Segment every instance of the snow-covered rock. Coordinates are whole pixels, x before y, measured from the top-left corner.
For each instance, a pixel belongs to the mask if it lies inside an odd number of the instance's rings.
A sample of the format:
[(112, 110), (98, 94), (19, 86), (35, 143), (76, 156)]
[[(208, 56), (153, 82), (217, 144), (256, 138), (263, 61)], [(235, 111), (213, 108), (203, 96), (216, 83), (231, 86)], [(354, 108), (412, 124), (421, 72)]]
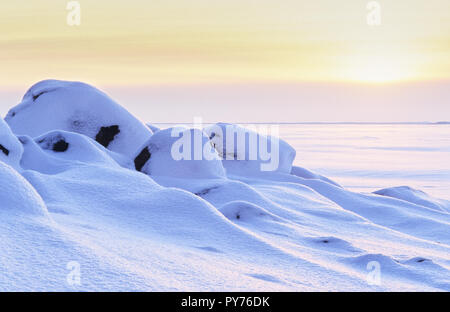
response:
[(4, 120), (0, 118), (0, 160), (6, 163), (16, 169), (18, 169), (21, 157), (22, 157), (23, 149), (22, 145), (19, 141), (17, 137), (11, 132), (11, 130)]
[(95, 141), (83, 135), (77, 133), (62, 131), (51, 131), (34, 139), (27, 136), (19, 136), (24, 150), (21, 162), (22, 168), (26, 170), (34, 170), (50, 174), (63, 171), (69, 167), (78, 166), (84, 164), (95, 164), (104, 165), (113, 168), (121, 166), (130, 169), (134, 169), (132, 162), (122, 155), (108, 150)]
[(225, 177), (225, 172), (222, 163), (213, 147), (211, 145), (207, 136), (200, 129), (190, 129), (178, 127), (161, 130), (155, 133), (144, 146), (135, 158), (136, 169), (145, 173), (151, 176), (168, 176), (176, 178), (194, 179), (203, 178), (221, 178)]
[(242, 175), (259, 173), (263, 171), (268, 171), (284, 173), (291, 173), (292, 165), (296, 155), (296, 151), (286, 142), (280, 138), (269, 135), (264, 135), (238, 125), (225, 123), (218, 123), (203, 129), (208, 135), (213, 145), (223, 160), (224, 166), (228, 173)]
[(135, 154), (139, 147), (151, 137), (152, 133), (150, 129), (107, 95), (99, 90), (85, 83), (53, 80), (45, 80), (34, 85), (26, 92), (21, 103), (11, 109), (6, 116), (5, 120), (16, 135), (27, 135), (31, 137), (36, 137), (52, 130), (64, 130), (83, 134), (95, 140), (105, 147), (113, 151), (130, 157)]

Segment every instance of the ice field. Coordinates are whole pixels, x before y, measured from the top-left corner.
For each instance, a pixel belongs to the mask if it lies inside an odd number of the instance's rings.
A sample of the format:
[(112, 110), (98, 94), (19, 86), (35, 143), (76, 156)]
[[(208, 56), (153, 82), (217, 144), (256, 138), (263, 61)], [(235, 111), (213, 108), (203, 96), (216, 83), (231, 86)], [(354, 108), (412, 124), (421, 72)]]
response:
[[(126, 103), (117, 103), (104, 93), (86, 84), (44, 80), (27, 91), (20, 105), (12, 107), (0, 125), (0, 291), (172, 291), (450, 291), (450, 285), (450, 148), (449, 125), (281, 125), (278, 166), (272, 171), (260, 170), (267, 161), (259, 153), (255, 160), (246, 152), (247, 142), (230, 149), (226, 143), (231, 139), (219, 131), (227, 124), (209, 125), (203, 129), (180, 128), (160, 125), (150, 127), (126, 110)], [(174, 132), (199, 141), (209, 159), (196, 159), (194, 150), (182, 153), (192, 158), (177, 160), (173, 158)], [(242, 125), (238, 129), (249, 136), (279, 140), (254, 133)]]

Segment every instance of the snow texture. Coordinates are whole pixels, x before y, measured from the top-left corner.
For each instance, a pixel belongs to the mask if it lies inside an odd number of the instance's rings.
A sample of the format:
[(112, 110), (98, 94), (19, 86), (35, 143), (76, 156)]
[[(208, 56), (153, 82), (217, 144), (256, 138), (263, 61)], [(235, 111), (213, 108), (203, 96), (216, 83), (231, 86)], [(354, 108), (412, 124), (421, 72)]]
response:
[[(286, 142), (281, 141), (279, 170), (260, 171), (261, 159), (247, 160), (244, 148), (238, 146), (232, 153), (242, 155), (244, 159), (221, 160), (228, 152), (223, 138), (212, 136), (211, 126), (204, 130), (175, 127), (152, 132), (124, 109), (97, 90), (84, 84), (46, 81), (32, 87), (20, 105), (12, 109), (6, 118), (14, 133), (0, 120), (0, 238), (0, 291), (342, 291), (450, 291), (450, 203), (408, 187), (389, 188), (370, 193), (353, 192), (323, 176), (292, 164), (296, 153)], [(106, 148), (96, 137), (101, 128), (117, 124), (120, 131)], [(194, 151), (180, 149), (180, 142), (200, 142), (205, 158), (197, 159)], [(69, 125), (74, 116), (84, 126), (74, 129)], [(174, 160), (174, 150), (191, 159)]]

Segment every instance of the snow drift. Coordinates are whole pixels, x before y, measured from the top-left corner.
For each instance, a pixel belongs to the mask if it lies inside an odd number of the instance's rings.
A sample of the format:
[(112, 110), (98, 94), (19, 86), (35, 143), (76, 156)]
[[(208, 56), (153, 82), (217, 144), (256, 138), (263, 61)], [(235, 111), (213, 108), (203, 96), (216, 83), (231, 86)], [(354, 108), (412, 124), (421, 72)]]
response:
[[(450, 290), (450, 206), (448, 201), (436, 199), (420, 191), (405, 187), (385, 189), (369, 194), (351, 192), (332, 180), (303, 168), (291, 166), (296, 153), (287, 142), (280, 140), (279, 168), (266, 172), (259, 166), (268, 159), (250, 159), (245, 142), (232, 150), (227, 149), (227, 138), (213, 129), (224, 128), (226, 123), (202, 129), (179, 128), (159, 129), (152, 126), (153, 132), (129, 113), (98, 90), (85, 84), (54, 81), (45, 81), (34, 86), (27, 92), (22, 103), (11, 110), (6, 119), (11, 128), (0, 120), (0, 236), (0, 291), (23, 290), (131, 290), (162, 291), (166, 290), (227, 291), (293, 290), (322, 291)], [(114, 135), (107, 131), (100, 136), (112, 138), (108, 145), (98, 138), (99, 130), (116, 125), (120, 131)], [(201, 157), (185, 147), (196, 142), (202, 146)], [(240, 126), (230, 126), (250, 136), (260, 136)], [(72, 280), (74, 267), (79, 279)], [(223, 157), (231, 153), (231, 160)]]

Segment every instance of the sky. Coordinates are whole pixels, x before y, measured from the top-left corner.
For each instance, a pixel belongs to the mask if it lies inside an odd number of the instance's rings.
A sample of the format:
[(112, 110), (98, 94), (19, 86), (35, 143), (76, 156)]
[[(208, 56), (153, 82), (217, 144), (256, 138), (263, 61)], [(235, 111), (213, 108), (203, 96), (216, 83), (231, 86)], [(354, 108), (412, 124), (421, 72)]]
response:
[(207, 121), (263, 122), (268, 121), (437, 121), (450, 119), (450, 0), (415, 0), (375, 1), (380, 7), (380, 25), (369, 25), (367, 16), (375, 13), (366, 0), (282, 0), (127, 0), (80, 0), (80, 25), (70, 26), (67, 22), (69, 0), (16, 0), (0, 3), (0, 115), (19, 102), (22, 95), (35, 82), (48, 78), (83, 81), (97, 86), (141, 118), (151, 122), (187, 122), (198, 116)]

